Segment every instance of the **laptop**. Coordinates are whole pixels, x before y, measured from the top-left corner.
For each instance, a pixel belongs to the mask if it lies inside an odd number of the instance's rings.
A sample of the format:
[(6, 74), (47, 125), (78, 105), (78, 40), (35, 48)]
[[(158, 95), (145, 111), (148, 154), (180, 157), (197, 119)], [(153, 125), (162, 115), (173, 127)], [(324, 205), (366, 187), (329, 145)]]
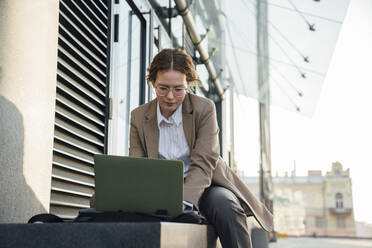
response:
[(183, 161), (173, 160), (142, 158), (120, 156), (102, 155), (94, 155), (95, 179), (95, 207), (97, 211), (112, 211), (135, 212), (176, 216), (183, 213)]

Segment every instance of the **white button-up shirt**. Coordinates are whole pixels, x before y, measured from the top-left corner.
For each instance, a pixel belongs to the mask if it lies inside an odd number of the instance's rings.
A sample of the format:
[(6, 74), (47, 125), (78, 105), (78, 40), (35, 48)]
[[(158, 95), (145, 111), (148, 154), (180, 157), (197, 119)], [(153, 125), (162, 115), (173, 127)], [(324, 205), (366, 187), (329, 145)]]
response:
[(190, 150), (184, 133), (182, 117), (182, 104), (178, 107), (174, 113), (167, 120), (161, 113), (159, 103), (157, 105), (157, 116), (159, 132), (159, 157), (164, 159), (175, 160), (182, 160), (184, 163), (184, 178), (186, 178), (190, 164)]
[[(164, 159), (177, 160), (182, 160), (184, 164), (184, 178), (186, 178), (191, 161), (190, 156), (190, 151), (184, 132), (183, 128), (182, 113), (182, 104), (178, 107), (174, 113), (167, 120), (161, 113), (159, 103), (157, 103), (157, 116), (159, 132), (159, 157)], [(193, 205), (186, 201), (182, 201), (185, 206), (184, 211), (193, 211)]]

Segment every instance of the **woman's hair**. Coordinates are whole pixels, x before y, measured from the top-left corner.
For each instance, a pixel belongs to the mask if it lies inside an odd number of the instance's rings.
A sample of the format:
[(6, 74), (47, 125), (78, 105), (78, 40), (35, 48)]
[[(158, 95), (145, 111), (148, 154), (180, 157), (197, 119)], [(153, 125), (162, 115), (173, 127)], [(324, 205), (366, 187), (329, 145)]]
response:
[(192, 59), (190, 55), (179, 49), (163, 49), (155, 56), (150, 66), (147, 70), (148, 73), (147, 78), (148, 83), (155, 83), (158, 71), (175, 70), (182, 73), (186, 75), (186, 80), (188, 85), (200, 85), (200, 81), (195, 70), (195, 66)]

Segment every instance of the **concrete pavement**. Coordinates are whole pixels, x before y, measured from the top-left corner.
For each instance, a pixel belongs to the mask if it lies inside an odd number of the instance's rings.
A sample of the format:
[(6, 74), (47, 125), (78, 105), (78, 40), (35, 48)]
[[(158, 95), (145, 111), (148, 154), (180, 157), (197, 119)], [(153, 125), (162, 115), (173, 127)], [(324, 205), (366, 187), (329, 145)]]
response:
[(303, 237), (295, 238), (291, 237), (289, 238), (278, 238), (278, 241), (275, 243), (270, 243), (269, 247), (272, 248), (363, 248), (372, 247), (372, 239), (355, 239), (333, 238), (307, 238)]

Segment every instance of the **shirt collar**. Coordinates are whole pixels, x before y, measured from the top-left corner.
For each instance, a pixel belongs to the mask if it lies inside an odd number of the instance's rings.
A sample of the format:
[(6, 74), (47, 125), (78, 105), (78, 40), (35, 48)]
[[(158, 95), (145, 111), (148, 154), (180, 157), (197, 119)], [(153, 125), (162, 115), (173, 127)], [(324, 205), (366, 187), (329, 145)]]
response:
[(177, 127), (178, 126), (182, 123), (182, 104), (179, 106), (178, 107), (175, 112), (171, 115), (169, 119), (167, 119), (161, 114), (159, 102), (157, 102), (157, 112), (158, 128), (162, 122), (169, 123), (167, 124), (171, 124), (175, 123)]

